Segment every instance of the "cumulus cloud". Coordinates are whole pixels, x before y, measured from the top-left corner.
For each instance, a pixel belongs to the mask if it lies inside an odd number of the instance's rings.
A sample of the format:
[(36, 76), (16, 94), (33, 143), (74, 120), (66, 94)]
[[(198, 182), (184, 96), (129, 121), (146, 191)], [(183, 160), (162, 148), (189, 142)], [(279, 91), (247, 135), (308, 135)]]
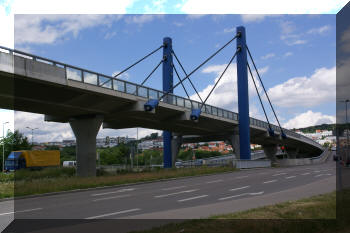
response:
[(324, 124), (330, 124), (335, 123), (336, 120), (335, 116), (325, 115), (324, 115), (320, 112), (314, 112), (310, 110), (306, 112), (298, 115), (286, 122), (283, 126), (284, 127), (290, 129), (297, 128), (301, 128), (315, 125)]
[[(237, 73), (236, 64), (234, 63), (229, 66), (229, 67), (207, 101), (208, 104), (215, 106), (224, 108), (230, 110), (236, 111), (238, 98), (237, 97)], [(219, 78), (225, 68), (228, 64), (221, 64), (219, 65), (211, 65), (204, 68), (201, 72), (205, 74), (213, 74), (216, 78), (207, 86), (199, 92), (200, 96), (205, 99)], [(248, 85), (250, 95), (256, 95), (256, 91), (252, 82), (249, 78), (249, 87)], [(258, 70), (262, 74), (268, 72), (268, 67), (264, 67)], [(191, 96), (191, 100), (192, 99), (199, 101), (199, 97), (195, 94)], [(257, 81), (259, 91), (260, 87)]]
[(323, 103), (335, 101), (336, 79), (336, 67), (329, 68), (323, 67), (315, 70), (313, 74), (309, 77), (306, 76), (293, 78), (281, 84), (275, 86), (269, 89), (268, 93), (273, 102), (277, 105), (283, 107), (287, 107), (302, 106), (309, 107), (318, 105)]
[(307, 43), (307, 40), (303, 39), (299, 39), (302, 37), (302, 34), (298, 34), (294, 31), (296, 31), (296, 27), (294, 23), (291, 21), (283, 21), (280, 23), (281, 33), (280, 39), (286, 43), (287, 45), (291, 46), (295, 45), (299, 45)]
[(140, 25), (144, 25), (142, 24), (147, 23), (154, 21), (152, 20), (163, 18), (164, 16), (165, 15), (157, 14), (144, 14), (140, 15), (135, 15), (125, 16), (125, 22), (128, 23), (132, 23)]
[(218, 13), (220, 14), (224, 13), (239, 14), (243, 13), (262, 14), (260, 13), (267, 14), (283, 14), (290, 13), (288, 14), (323, 13), (333, 13), (338, 11), (349, 1), (345, 0), (332, 1), (324, 0), (311, 0), (307, 1), (301, 0), (287, 1), (269, 0), (261, 1), (249, 0), (243, 1), (238, 4), (235, 1), (229, 0), (203, 1), (195, 0), (187, 0), (181, 7), (182, 12), (186, 13), (199, 14), (207, 14), (209, 13), (214, 14)]
[(313, 28), (307, 31), (309, 32), (306, 33), (311, 34), (321, 34), (321, 35), (325, 33), (331, 29), (332, 28), (328, 25), (324, 25), (324, 26), (317, 28)]
[(106, 26), (110, 25), (114, 21), (119, 20), (123, 15), (93, 15), (15, 15), (14, 31), (15, 35), (15, 44), (19, 45), (27, 43), (38, 44), (50, 44), (55, 42), (59, 40), (64, 40), (72, 36), (75, 38), (78, 36), (79, 32), (87, 28), (103, 25)]
[(264, 60), (275, 57), (275, 54), (273, 53), (269, 53), (265, 55), (260, 58)]
[(281, 15), (273, 14), (242, 14), (241, 17), (241, 21), (242, 19), (243, 23), (258, 22), (260, 22), (264, 20), (265, 18), (270, 17), (277, 17)]
[[(21, 132), (31, 140), (31, 130), (25, 127), (35, 128), (39, 128), (34, 131), (34, 141), (38, 142), (61, 141), (67, 139), (74, 139), (75, 137), (73, 132), (70, 127), (69, 123), (62, 123), (48, 122), (44, 121), (44, 115), (25, 112), (15, 111), (14, 118), (15, 125), (15, 129)], [(121, 136), (125, 136), (132, 137), (136, 138), (137, 134), (136, 128), (115, 130), (116, 129), (103, 129), (102, 126), (97, 136), (99, 138), (103, 138), (107, 136), (113, 136), (111, 137)], [(139, 128), (139, 139), (154, 132), (162, 133), (158, 130), (149, 129)]]
[(291, 52), (287, 52), (282, 56), (287, 57), (292, 56), (294, 54)]

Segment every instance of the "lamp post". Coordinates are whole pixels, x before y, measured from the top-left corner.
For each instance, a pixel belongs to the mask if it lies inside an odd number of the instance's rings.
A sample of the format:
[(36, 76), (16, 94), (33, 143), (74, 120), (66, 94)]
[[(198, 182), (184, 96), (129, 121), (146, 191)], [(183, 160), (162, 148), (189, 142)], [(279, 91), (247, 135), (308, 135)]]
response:
[(25, 127), (31, 130), (32, 140), (32, 147), (33, 145), (33, 134), (34, 130), (37, 130), (38, 128)]
[(4, 151), (5, 143), (5, 137), (4, 130), (5, 124), (7, 124), (10, 122), (4, 122), (3, 125), (3, 147), (2, 160), (3, 164), (2, 162), (2, 171), (4, 172), (5, 171), (4, 164), (5, 160), (4, 159), (5, 155), (4, 157), (5, 149)]

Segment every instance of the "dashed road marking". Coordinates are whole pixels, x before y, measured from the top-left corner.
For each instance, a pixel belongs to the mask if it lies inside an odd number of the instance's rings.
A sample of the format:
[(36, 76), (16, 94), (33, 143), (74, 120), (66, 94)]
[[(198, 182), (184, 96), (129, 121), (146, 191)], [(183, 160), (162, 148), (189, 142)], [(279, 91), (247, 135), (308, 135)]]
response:
[(276, 180), (271, 180), (263, 182), (264, 184), (276, 182), (278, 180), (274, 179)]
[(308, 175), (312, 173), (309, 172), (305, 172), (307, 173), (303, 173), (300, 175)]
[(228, 190), (230, 191), (234, 191), (248, 188), (251, 186), (245, 186), (243, 187), (235, 188)]
[(33, 208), (35, 209), (31, 209), (23, 210), (15, 211), (4, 213), (0, 213), (0, 216), (8, 215), (16, 213), (19, 213), (28, 212), (41, 210), (44, 208)]
[(133, 191), (136, 189), (134, 188), (129, 188), (125, 189), (121, 189), (116, 191), (114, 191), (103, 193), (99, 193), (91, 194), (91, 196), (96, 196), (107, 195), (116, 193), (120, 193), (124, 192)]
[(285, 179), (291, 179), (297, 177), (295, 176), (288, 176), (290, 177), (285, 177)]
[(105, 200), (116, 199), (125, 197), (129, 197), (132, 196), (128, 194), (126, 195), (121, 195), (109, 197), (101, 198), (93, 200), (93, 202), (101, 201)]
[(278, 173), (273, 175), (271, 176), (275, 176), (286, 175), (288, 173)]
[(219, 180), (215, 180), (206, 182), (208, 184), (221, 182), (224, 180), (220, 179), (217, 179)]
[(166, 191), (170, 190), (174, 190), (184, 188), (187, 186), (177, 186), (175, 187), (163, 188), (162, 190)]
[(110, 213), (105, 214), (89, 217), (84, 219), (94, 219), (106, 217), (120, 214), (128, 213), (141, 210), (142, 209), (136, 208), (132, 209), (126, 210)]
[(236, 195), (225, 197), (217, 199), (220, 201), (230, 199), (237, 197), (245, 196), (249, 196), (260, 195), (264, 193), (264, 191), (260, 191), (262, 192), (252, 193), (244, 193)]
[(201, 196), (196, 196), (184, 199), (178, 200), (178, 202), (183, 202), (192, 200), (206, 197), (209, 195), (199, 195)]
[(193, 190), (188, 190), (172, 193), (166, 194), (154, 196), (156, 198), (166, 197), (175, 195), (184, 193), (188, 193), (198, 191), (198, 189), (191, 189)]

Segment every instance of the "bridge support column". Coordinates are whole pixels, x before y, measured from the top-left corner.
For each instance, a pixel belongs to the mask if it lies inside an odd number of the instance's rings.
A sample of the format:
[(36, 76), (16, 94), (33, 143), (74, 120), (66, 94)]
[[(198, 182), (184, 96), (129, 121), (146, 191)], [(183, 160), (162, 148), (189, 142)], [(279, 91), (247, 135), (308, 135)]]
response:
[[(173, 88), (173, 74), (172, 61), (173, 63), (172, 55), (171, 50), (172, 52), (172, 42), (171, 38), (167, 37), (166, 36), (163, 40), (164, 47), (163, 48), (163, 58), (164, 60), (162, 65), (163, 87), (163, 91), (173, 93), (172, 86)], [(163, 131), (163, 154), (164, 168), (171, 168), (172, 166), (172, 149), (171, 144), (172, 133), (168, 131)], [(167, 96), (163, 99), (168, 102), (172, 102), (172, 98)]]
[(72, 129), (76, 138), (76, 149), (77, 171), (77, 176), (83, 177), (92, 176), (96, 176), (96, 137), (101, 125), (103, 120), (103, 116), (89, 116), (87, 117), (81, 117), (72, 119), (71, 118), (69, 122)]
[(172, 167), (176, 166), (175, 165), (176, 159), (179, 151), (182, 144), (182, 135), (177, 135), (173, 133), (173, 135), (171, 141), (171, 146), (172, 162)]
[(288, 158), (293, 158), (293, 159), (298, 157), (299, 152), (299, 148), (288, 148), (286, 149), (288, 156)]
[(276, 160), (277, 146), (278, 145), (264, 145), (262, 146), (265, 154), (267, 158), (271, 160), (273, 162), (277, 161)]
[(237, 33), (240, 33), (240, 35), (237, 39), (237, 49), (241, 49), (240, 50), (237, 55), (237, 78), (238, 100), (239, 126), (240, 159), (247, 160), (251, 160), (250, 139), (250, 130), (249, 107), (248, 84), (247, 62), (246, 39), (245, 27), (239, 26), (241, 27), (237, 27)]
[(235, 154), (236, 158), (238, 159), (242, 158), (240, 156), (240, 141), (239, 130), (237, 126), (234, 130), (234, 133), (228, 137), (228, 141), (231, 145)]

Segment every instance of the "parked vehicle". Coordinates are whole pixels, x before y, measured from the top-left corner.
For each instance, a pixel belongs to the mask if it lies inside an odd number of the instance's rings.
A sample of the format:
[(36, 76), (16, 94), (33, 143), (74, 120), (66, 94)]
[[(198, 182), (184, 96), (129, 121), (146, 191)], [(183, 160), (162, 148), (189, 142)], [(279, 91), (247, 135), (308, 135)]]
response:
[(63, 161), (63, 167), (76, 167), (76, 161)]
[(13, 151), (8, 157), (5, 162), (5, 171), (13, 171), (18, 170), (23, 168), (40, 169), (44, 167), (49, 167), (60, 166), (60, 151), (58, 150), (36, 150), (30, 151), (24, 150), (26, 151)]

